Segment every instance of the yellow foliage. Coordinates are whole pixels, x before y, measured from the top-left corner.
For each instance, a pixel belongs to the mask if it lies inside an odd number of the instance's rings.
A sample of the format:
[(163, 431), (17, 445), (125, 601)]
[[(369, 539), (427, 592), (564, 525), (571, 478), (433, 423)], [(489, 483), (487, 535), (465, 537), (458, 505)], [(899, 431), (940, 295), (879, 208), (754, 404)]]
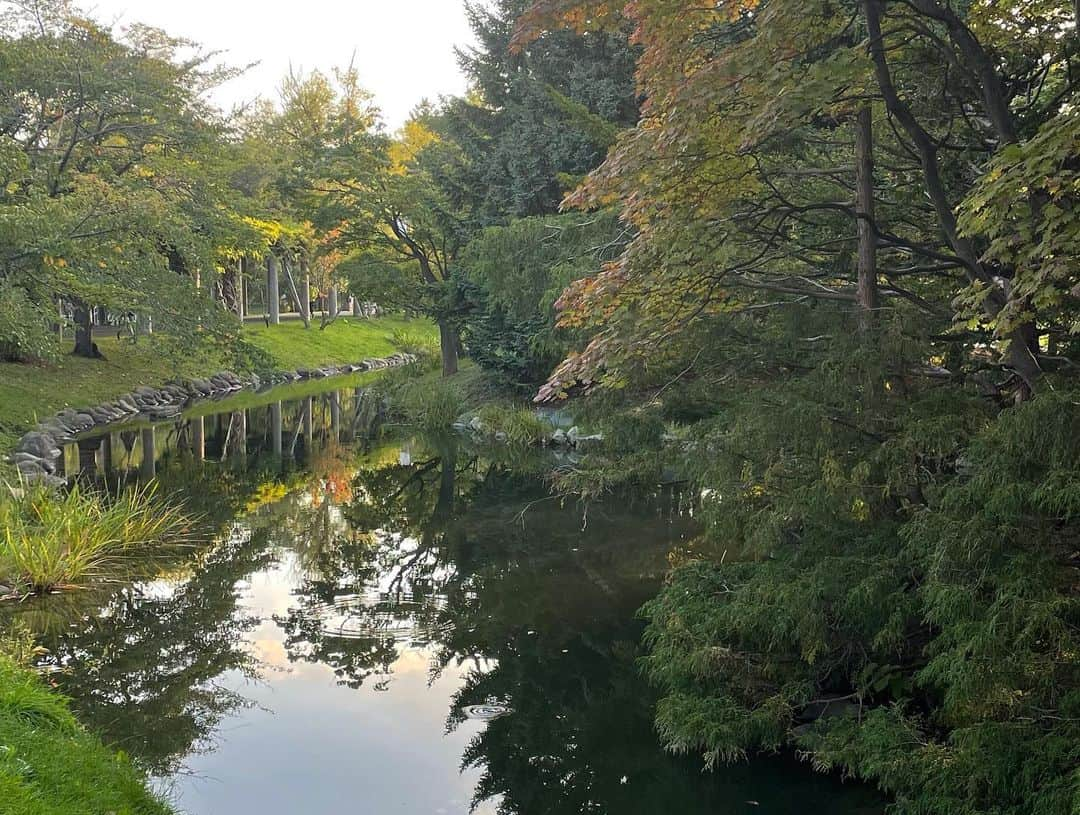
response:
[(409, 119), (401, 129), (398, 136), (390, 146), (389, 151), (392, 172), (399, 175), (404, 175), (408, 167), (426, 147), (438, 142), (439, 138), (436, 133), (429, 128), (422, 122), (415, 119)]

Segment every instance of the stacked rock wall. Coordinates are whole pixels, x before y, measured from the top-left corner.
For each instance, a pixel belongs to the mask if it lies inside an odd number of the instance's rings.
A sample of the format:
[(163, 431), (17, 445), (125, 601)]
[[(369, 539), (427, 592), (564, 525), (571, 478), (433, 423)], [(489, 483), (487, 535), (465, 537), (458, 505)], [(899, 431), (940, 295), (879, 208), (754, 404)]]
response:
[(38, 424), (36, 428), (21, 437), (9, 458), (25, 482), (58, 485), (65, 482), (57, 473), (62, 467), (62, 446), (93, 430), (139, 418), (155, 421), (164, 420), (177, 416), (185, 409), (199, 402), (227, 397), (242, 390), (266, 390), (278, 384), (402, 366), (416, 361), (416, 356), (405, 353), (398, 353), (385, 358), (363, 360), (359, 363), (299, 369), (295, 371), (279, 372), (265, 378), (252, 374), (245, 377), (226, 371), (208, 377), (169, 382), (160, 387), (141, 386), (111, 401), (89, 408), (64, 410)]

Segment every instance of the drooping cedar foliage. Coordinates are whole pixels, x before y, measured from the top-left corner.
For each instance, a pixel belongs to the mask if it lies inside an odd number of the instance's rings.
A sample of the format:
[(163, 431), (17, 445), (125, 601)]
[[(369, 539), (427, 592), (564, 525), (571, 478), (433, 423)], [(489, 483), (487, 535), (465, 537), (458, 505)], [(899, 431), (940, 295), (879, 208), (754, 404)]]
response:
[[(588, 209), (617, 203), (636, 235), (618, 260), (573, 284), (560, 300), (561, 325), (592, 337), (553, 374), (539, 397), (556, 401), (592, 383), (634, 415), (683, 420), (689, 470), (702, 488), (707, 529), (701, 540), (677, 553), (669, 585), (647, 608), (651, 651), (644, 668), (665, 694), (657, 712), (660, 735), (672, 749), (702, 754), (709, 765), (776, 749), (798, 749), (809, 761), (878, 783), (905, 813), (1069, 813), (1080, 807), (1080, 557), (1078, 547), (1080, 391), (1077, 373), (1079, 120), (1074, 95), (1077, 48), (1075, 4), (860, 0), (763, 0), (692, 5), (662, 0), (618, 4), (542, 0), (520, 20), (518, 44), (563, 25), (580, 32), (630, 24), (641, 53), (636, 72), (643, 117), (565, 204)], [(572, 477), (574, 487), (611, 483), (627, 471), (611, 456), (597, 455)]]

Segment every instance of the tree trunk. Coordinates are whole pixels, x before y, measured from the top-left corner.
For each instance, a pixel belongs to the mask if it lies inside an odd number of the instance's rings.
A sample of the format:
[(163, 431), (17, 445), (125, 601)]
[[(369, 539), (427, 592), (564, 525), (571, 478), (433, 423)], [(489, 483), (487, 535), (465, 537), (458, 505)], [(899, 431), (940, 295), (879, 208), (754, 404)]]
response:
[(338, 292), (335, 284), (331, 283), (327, 295), (327, 307), (329, 314), (329, 319), (333, 320), (338, 316), (339, 312)]
[(857, 297), (860, 308), (860, 323), (864, 328), (870, 325), (878, 305), (877, 269), (876, 264), (876, 237), (874, 227), (874, 172), (872, 110), (870, 105), (866, 105), (858, 112), (856, 124), (856, 207), (858, 242), (858, 270)]
[(248, 281), (250, 273), (250, 259), (246, 256), (242, 256), (240, 263), (240, 293), (239, 308), (238, 312), (241, 319), (243, 319), (249, 314), (249, 302)]
[(241, 274), (238, 261), (227, 264), (222, 278), (221, 289), (222, 299), (224, 307), (242, 318), (242, 297), (240, 277)]
[(267, 282), (267, 320), (270, 325), (280, 325), (280, 302), (277, 258), (273, 253), (269, 253), (266, 258)]
[[(996, 320), (1010, 299), (992, 273), (981, 264), (973, 239), (960, 233), (954, 208), (948, 197), (938, 162), (939, 147), (900, 96), (893, 80), (882, 29), (885, 5), (884, 0), (860, 0), (869, 33), (869, 49), (878, 85), (888, 111), (910, 138), (922, 164), (924, 186), (946, 239), (965, 269), (970, 281), (984, 284), (990, 291), (982, 301), (983, 312), (992, 320)], [(1042, 373), (1038, 360), (1034, 326), (1030, 323), (1014, 329), (1006, 336), (1010, 343), (1005, 359), (1022, 382), (1017, 391), (1017, 399), (1023, 401), (1033, 396)], [(930, 0), (919, 0), (920, 5)]]
[(311, 316), (311, 281), (308, 261), (306, 257), (301, 257), (300, 263), (301, 275), (301, 283), (300, 294), (302, 314), (306, 326), (310, 326)]
[(296, 285), (292, 270), (291, 264), (287, 258), (282, 258), (282, 267), (285, 273), (289, 287), (289, 291), (295, 307), (301, 318), (304, 324), (305, 329), (310, 329), (310, 321), (301, 294)]
[(446, 321), (439, 321), (440, 343), (442, 360), (443, 376), (447, 377), (455, 375), (458, 371), (458, 339), (456, 331)]
[(73, 304), (73, 320), (75, 324), (75, 339), (73, 354), (80, 357), (89, 358), (96, 357), (92, 335), (91, 308), (80, 300), (75, 300)]

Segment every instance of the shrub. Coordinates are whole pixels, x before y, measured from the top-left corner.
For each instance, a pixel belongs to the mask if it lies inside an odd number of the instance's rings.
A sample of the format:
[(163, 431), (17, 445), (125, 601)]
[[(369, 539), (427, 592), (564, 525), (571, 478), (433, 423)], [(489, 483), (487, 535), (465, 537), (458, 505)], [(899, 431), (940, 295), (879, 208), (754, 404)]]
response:
[(434, 362), (440, 360), (440, 347), (438, 335), (429, 331), (425, 332), (411, 328), (401, 328), (394, 331), (391, 336), (391, 340), (394, 346), (407, 353), (413, 354), (421, 358), (422, 362)]

